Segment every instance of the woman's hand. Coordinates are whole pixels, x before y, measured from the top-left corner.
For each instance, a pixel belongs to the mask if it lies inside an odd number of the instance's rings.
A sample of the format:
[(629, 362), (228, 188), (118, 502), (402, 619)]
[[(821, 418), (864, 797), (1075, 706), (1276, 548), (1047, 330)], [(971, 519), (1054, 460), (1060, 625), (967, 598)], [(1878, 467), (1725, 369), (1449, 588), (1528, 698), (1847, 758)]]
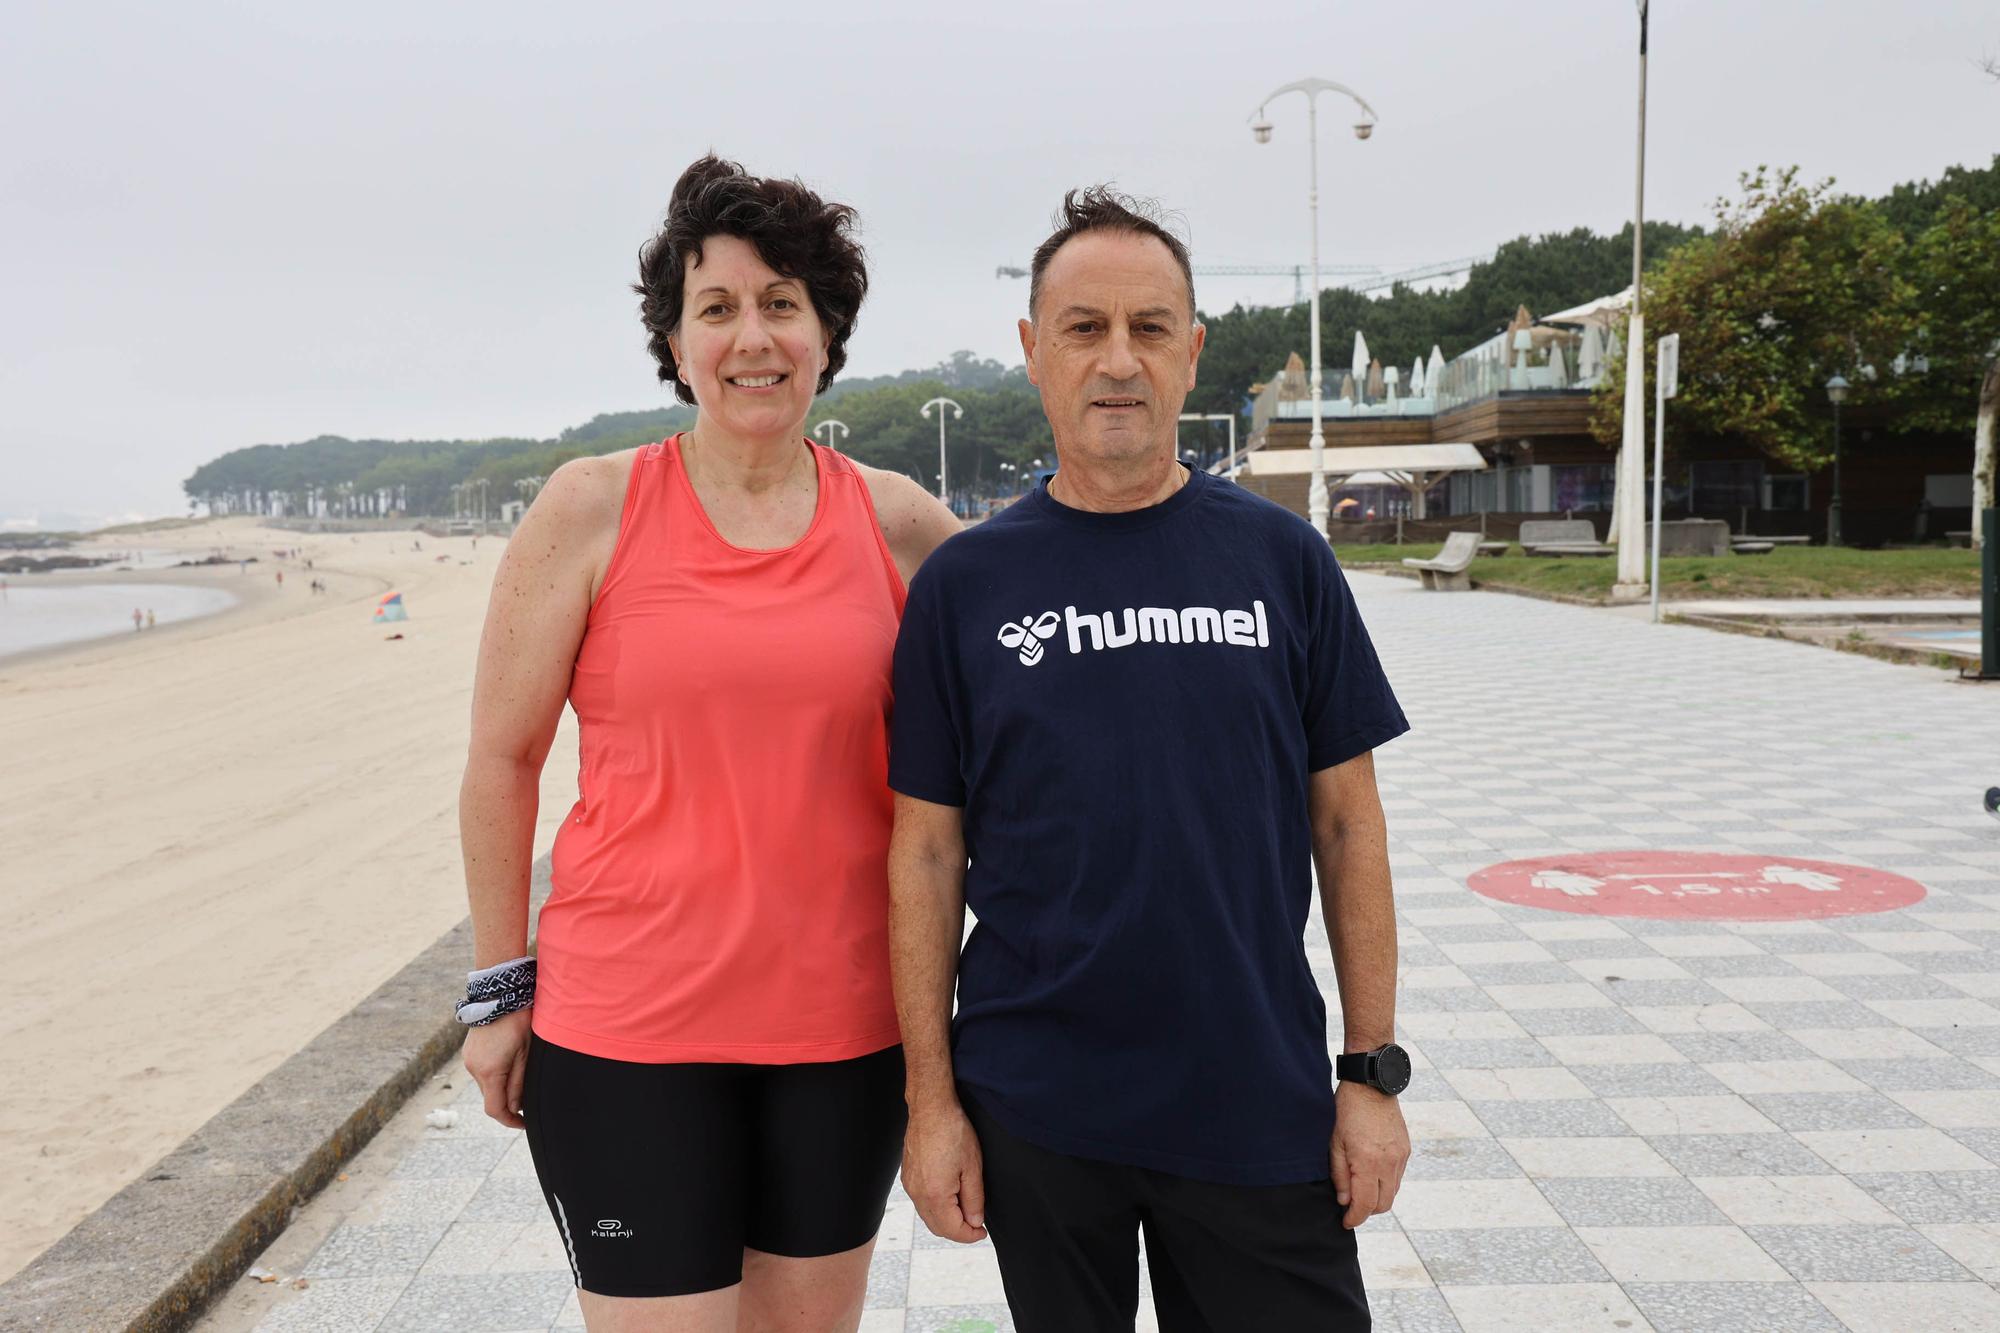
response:
[(485, 1114), (513, 1129), (526, 1126), (521, 1114), (522, 1088), (525, 1074), (530, 1030), (530, 1010), (524, 1009), (506, 1015), (490, 1023), (470, 1028), (463, 1047), (463, 1064), (482, 1089)]

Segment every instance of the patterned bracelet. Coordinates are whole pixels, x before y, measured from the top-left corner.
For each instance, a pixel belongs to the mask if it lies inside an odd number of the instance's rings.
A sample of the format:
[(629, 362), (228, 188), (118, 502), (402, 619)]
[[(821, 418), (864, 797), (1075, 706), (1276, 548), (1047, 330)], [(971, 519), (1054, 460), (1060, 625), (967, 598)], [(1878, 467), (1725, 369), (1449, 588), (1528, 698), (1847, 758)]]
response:
[(536, 980), (536, 959), (531, 955), (468, 973), (466, 998), (456, 1006), (456, 1021), (467, 1026), (485, 1026), (503, 1016), (529, 1007), (533, 1004)]

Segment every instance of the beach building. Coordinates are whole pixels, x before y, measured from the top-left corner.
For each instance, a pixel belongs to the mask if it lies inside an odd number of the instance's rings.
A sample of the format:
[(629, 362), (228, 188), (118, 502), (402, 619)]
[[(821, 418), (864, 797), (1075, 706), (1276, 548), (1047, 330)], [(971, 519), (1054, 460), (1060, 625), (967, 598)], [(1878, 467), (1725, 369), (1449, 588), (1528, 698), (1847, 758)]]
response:
[[(1360, 332), (1349, 365), (1323, 367), (1321, 409), (1335, 541), (1377, 541), (1416, 520), (1510, 538), (1524, 519), (1589, 518), (1603, 535), (1609, 521), (1614, 483), (1614, 452), (1590, 434), (1591, 398), (1620, 349), (1629, 291), (1537, 319), (1524, 308), (1497, 334), (1448, 361), (1437, 346), (1406, 370), (1372, 357)], [(1940, 539), (1971, 527), (1970, 441), (1953, 436), (1890, 433), (1870, 408), (1850, 405), (1842, 423), (1842, 529), (1851, 546)], [(1724, 519), (1735, 534), (1823, 536), (1833, 483), (1831, 467), (1808, 475), (1785, 467), (1739, 441), (1705, 438), (1668, 453), (1664, 491), (1665, 517)], [(1252, 387), (1252, 421), (1241, 452), (1215, 469), (1303, 515), (1307, 508), (1311, 406), (1306, 367), (1296, 353), (1267, 382)]]

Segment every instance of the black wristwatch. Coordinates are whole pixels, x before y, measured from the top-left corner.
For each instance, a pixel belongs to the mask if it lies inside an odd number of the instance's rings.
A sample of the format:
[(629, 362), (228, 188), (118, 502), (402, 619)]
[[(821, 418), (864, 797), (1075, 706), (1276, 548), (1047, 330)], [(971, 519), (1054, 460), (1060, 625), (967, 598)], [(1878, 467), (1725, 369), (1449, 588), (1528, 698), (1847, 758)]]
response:
[(1405, 1050), (1392, 1042), (1372, 1051), (1336, 1056), (1335, 1070), (1338, 1080), (1362, 1083), (1390, 1096), (1398, 1095), (1409, 1086), (1412, 1069), (1410, 1058)]

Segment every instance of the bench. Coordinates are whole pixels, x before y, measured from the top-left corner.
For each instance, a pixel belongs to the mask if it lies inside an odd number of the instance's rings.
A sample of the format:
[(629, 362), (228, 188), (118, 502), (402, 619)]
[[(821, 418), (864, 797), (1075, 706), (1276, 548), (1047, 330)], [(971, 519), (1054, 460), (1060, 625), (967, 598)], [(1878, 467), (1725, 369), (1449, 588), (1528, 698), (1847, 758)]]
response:
[(1405, 557), (1402, 562), (1404, 566), (1417, 570), (1424, 588), (1435, 590), (1471, 590), (1472, 585), (1468, 569), (1478, 553), (1479, 537), (1475, 532), (1456, 532), (1451, 534), (1437, 557), (1427, 560)]
[(1775, 544), (1768, 540), (1738, 540), (1731, 543), (1731, 553), (1736, 555), (1767, 554), (1773, 550)]
[(1588, 520), (1528, 520), (1521, 523), (1519, 541), (1527, 556), (1610, 556), (1616, 548), (1598, 541), (1592, 523)]
[(1482, 557), (1497, 557), (1505, 555), (1510, 545), (1507, 541), (1480, 541), (1477, 545), (1478, 555)]

